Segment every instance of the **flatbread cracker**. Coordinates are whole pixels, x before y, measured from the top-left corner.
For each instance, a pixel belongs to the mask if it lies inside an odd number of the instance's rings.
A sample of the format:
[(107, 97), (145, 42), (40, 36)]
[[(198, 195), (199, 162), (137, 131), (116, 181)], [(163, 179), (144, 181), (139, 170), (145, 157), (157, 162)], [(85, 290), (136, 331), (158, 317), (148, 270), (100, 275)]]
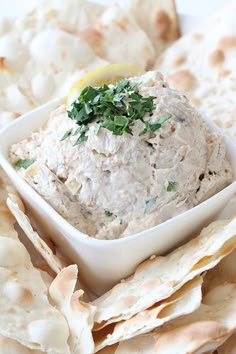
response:
[(54, 254), (51, 249), (43, 239), (39, 236), (37, 232), (33, 230), (32, 226), (31, 226), (29, 218), (24, 214), (24, 209), (20, 206), (19, 199), (16, 195), (10, 194), (7, 199), (7, 204), (10, 210), (14, 216), (27, 237), (30, 239), (35, 248), (47, 263), (50, 268), (57, 274), (61, 271), (66, 264), (65, 262)]
[(107, 8), (99, 19), (87, 30), (80, 34), (82, 39), (86, 40), (98, 56), (112, 63), (124, 62), (138, 66), (141, 69), (148, 69), (154, 61), (155, 53), (152, 43), (146, 34), (138, 25), (130, 13), (120, 4), (116, 3)]
[[(236, 271), (235, 264), (236, 250), (226, 257), (214, 268), (209, 270), (204, 277), (203, 291), (205, 295), (210, 292), (215, 288), (219, 287), (223, 289), (222, 285), (226, 283), (226, 288), (229, 283), (236, 284)], [(107, 347), (97, 353), (106, 354), (123, 353), (126, 351), (127, 353), (144, 354), (148, 354), (154, 352), (158, 333), (162, 334), (162, 329), (168, 329), (168, 323), (165, 326), (154, 331), (155, 335), (150, 333), (151, 334), (140, 335), (132, 339), (125, 341), (119, 345), (119, 351), (116, 352), (118, 345)], [(214, 354), (234, 354), (233, 350), (236, 350), (236, 338), (233, 334), (227, 341), (227, 335), (219, 339), (220, 342), (226, 341)], [(197, 325), (196, 333), (197, 341), (201, 340), (201, 334), (202, 336), (202, 340), (209, 340), (208, 336), (210, 332), (206, 335), (204, 329), (206, 324), (203, 324), (202, 330), (200, 325)], [(174, 323), (179, 320), (175, 320), (170, 322), (171, 330), (174, 329)], [(187, 337), (185, 339), (185, 343), (192, 339)], [(212, 350), (208, 352), (212, 354), (215, 349)], [(219, 344), (214, 344), (214, 349)], [(232, 309), (232, 316), (234, 313), (234, 309)], [(128, 333), (130, 328), (126, 328)], [(206, 297), (203, 301), (204, 301), (208, 298)], [(214, 331), (214, 324), (213, 326), (213, 333)], [(129, 320), (125, 322), (129, 323)], [(177, 353), (183, 353), (181, 351)]]
[(44, 13), (36, 11), (27, 14), (21, 18), (0, 20), (0, 127), (31, 109), (56, 97), (65, 95), (71, 85), (88, 71), (95, 67), (105, 65), (107, 62), (101, 59), (96, 56), (92, 48), (83, 40), (77, 36), (76, 32), (80, 17), (78, 16), (69, 24), (70, 28), (75, 24), (74, 33), (69, 32), (58, 25), (58, 21), (63, 21), (67, 15), (69, 6), (62, 6), (64, 13), (58, 13), (59, 5), (54, 11), (52, 6), (47, 5), (48, 13)]
[(235, 314), (236, 308), (236, 284), (225, 284), (211, 290), (205, 297), (201, 306), (193, 313), (173, 321), (154, 332), (126, 341), (120, 343), (114, 354), (125, 354), (129, 353), (142, 354), (156, 353), (167, 354), (172, 354), (174, 349), (176, 354), (183, 354), (204, 353), (208, 351), (214, 351), (217, 347), (225, 342), (230, 335), (236, 328), (236, 318)]
[(208, 18), (205, 23), (201, 25), (191, 33), (184, 36), (165, 51), (157, 61), (154, 67), (164, 73), (165, 79), (169, 82), (170, 86), (185, 92), (188, 97), (198, 108), (215, 122), (219, 127), (223, 129), (232, 137), (236, 138), (236, 122), (235, 117), (236, 103), (235, 99), (236, 85), (236, 24), (235, 20), (236, 14), (236, 5), (234, 0), (228, 4), (225, 9), (221, 9), (212, 18)]
[(94, 354), (94, 344), (92, 335), (92, 331), (95, 309), (93, 305), (83, 302), (80, 298), (83, 294), (83, 290), (74, 291), (77, 279), (78, 270), (75, 264), (63, 269), (61, 273), (55, 278), (49, 288), (49, 292), (52, 303), (61, 311), (67, 320), (70, 328), (70, 333), (69, 342), (71, 353), (82, 354)]
[[(69, 335), (69, 331), (67, 323), (61, 314), (49, 304), (47, 296), (48, 289), (45, 281), (50, 282), (48, 276), (42, 277), (40, 272), (33, 267), (27, 250), (19, 240), (14, 227), (15, 220), (6, 205), (7, 192), (13, 192), (13, 188), (9, 185), (5, 175), (1, 170), (0, 197), (0, 303), (0, 342), (1, 352), (6, 353), (43, 353), (45, 349), (50, 353), (59, 353), (64, 354), (68, 353), (67, 339)], [(50, 335), (57, 330), (60, 337), (59, 341)]]
[(49, 303), (47, 295), (48, 291), (39, 271), (34, 268), (31, 262), (30, 257), (26, 249), (18, 239), (2, 236), (0, 236), (0, 309), (0, 335), (12, 338), (28, 348), (44, 351), (48, 351), (48, 353), (69, 354), (69, 348), (67, 342), (69, 335), (69, 329), (66, 321), (60, 312)]
[(96, 329), (104, 327), (110, 323), (117, 322), (129, 318), (137, 313), (170, 296), (187, 282), (203, 272), (217, 265), (224, 257), (235, 249), (236, 245), (236, 216), (233, 219), (214, 222), (204, 229), (199, 236), (175, 250), (167, 256), (152, 258), (144, 262), (139, 266), (134, 274), (125, 281), (117, 285), (92, 303), (98, 307), (95, 316)]
[(111, 325), (106, 327), (100, 331), (94, 332), (95, 344), (95, 352), (107, 346), (136, 336), (145, 333), (150, 332), (158, 327), (162, 326), (163, 324), (180, 316), (188, 314), (194, 311), (200, 306), (202, 297), (201, 288), (203, 279), (200, 275), (189, 282), (167, 299), (155, 305), (150, 308), (139, 313), (126, 321), (122, 321), (114, 325)]
[(173, 42), (179, 38), (178, 18), (176, 13), (175, 4), (174, 0), (150, 0), (146, 1), (140, 0), (126, 0), (125, 4), (129, 11), (134, 17), (138, 24), (150, 38), (154, 48), (156, 57), (158, 57), (164, 50), (167, 47)]

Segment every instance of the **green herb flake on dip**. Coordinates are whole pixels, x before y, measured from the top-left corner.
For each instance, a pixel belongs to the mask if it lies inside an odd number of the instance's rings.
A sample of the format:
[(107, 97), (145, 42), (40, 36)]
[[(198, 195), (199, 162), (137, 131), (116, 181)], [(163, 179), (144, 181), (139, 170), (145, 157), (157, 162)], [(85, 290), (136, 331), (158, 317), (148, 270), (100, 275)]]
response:
[(170, 181), (169, 181), (167, 185), (166, 190), (168, 192), (175, 192), (176, 190), (176, 182)]
[(17, 167), (26, 169), (33, 164), (35, 160), (33, 159), (19, 159), (15, 162), (15, 166), (17, 166)]

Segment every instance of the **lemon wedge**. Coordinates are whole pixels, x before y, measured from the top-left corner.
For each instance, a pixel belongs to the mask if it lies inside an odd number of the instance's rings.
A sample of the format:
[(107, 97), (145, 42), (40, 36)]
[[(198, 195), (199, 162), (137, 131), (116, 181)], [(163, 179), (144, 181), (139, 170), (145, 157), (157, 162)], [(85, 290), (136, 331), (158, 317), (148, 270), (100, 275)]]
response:
[(113, 84), (122, 79), (129, 77), (136, 76), (143, 72), (137, 67), (133, 65), (129, 64), (110, 64), (103, 67), (97, 68), (91, 71), (79, 80), (71, 87), (67, 96), (66, 102), (68, 106), (73, 102), (74, 102), (84, 88), (88, 86), (92, 86), (96, 87), (100, 86), (104, 84)]

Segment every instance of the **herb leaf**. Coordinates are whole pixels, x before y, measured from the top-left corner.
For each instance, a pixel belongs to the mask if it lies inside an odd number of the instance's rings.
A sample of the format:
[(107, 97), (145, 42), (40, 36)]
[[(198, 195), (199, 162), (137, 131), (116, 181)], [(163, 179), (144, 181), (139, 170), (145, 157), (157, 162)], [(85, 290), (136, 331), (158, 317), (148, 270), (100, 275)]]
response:
[(166, 114), (164, 115), (158, 119), (157, 123), (161, 125), (166, 121), (171, 118), (171, 114)]
[(144, 130), (140, 132), (139, 136), (146, 134), (148, 132), (154, 132), (159, 129), (160, 129), (163, 123), (167, 120), (171, 118), (171, 114), (166, 114), (159, 118), (156, 122), (152, 123), (150, 123), (146, 121), (144, 121), (145, 126)]
[(97, 135), (98, 135), (99, 131), (101, 127), (100, 123), (99, 123), (95, 126), (94, 130), (94, 134)]
[(33, 159), (20, 159), (15, 162), (15, 166), (26, 169), (36, 161)]
[(67, 130), (63, 136), (60, 140), (61, 141), (65, 140), (69, 135), (71, 135), (73, 129), (72, 128), (68, 130)]
[(171, 181), (169, 181), (167, 186), (166, 189), (167, 192), (175, 192), (176, 190), (176, 184), (178, 183)]
[(114, 122), (116, 126), (125, 127), (129, 124), (129, 121), (127, 117), (123, 116), (117, 116), (114, 118)]
[(104, 212), (107, 217), (109, 217), (113, 215), (114, 214), (107, 209), (104, 209)]
[(85, 134), (84, 132), (83, 135), (82, 133), (73, 145), (74, 146), (78, 145), (82, 143), (88, 139), (88, 138)]

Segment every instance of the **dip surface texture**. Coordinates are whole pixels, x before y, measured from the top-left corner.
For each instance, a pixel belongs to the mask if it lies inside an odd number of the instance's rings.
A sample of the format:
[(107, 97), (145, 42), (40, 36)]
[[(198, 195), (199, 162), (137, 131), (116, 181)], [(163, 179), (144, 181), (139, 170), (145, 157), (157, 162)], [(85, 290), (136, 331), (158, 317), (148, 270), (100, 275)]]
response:
[(96, 135), (96, 123), (89, 124), (88, 139), (79, 145), (73, 146), (77, 136), (69, 135), (65, 140), (60, 141), (67, 130), (79, 128), (74, 121), (69, 119), (65, 106), (60, 107), (52, 113), (46, 125), (23, 141), (12, 146), (9, 154), (13, 164), (20, 159), (33, 159), (35, 162), (25, 169), (20, 167), (18, 170), (25, 180), (69, 222), (82, 232), (99, 239), (114, 239), (130, 235), (152, 227), (189, 209), (221, 190), (232, 181), (232, 171), (225, 154), (225, 148), (222, 138), (209, 130), (201, 116), (183, 95), (172, 89), (164, 82), (161, 73), (149, 72), (144, 75), (129, 79), (130, 83), (141, 83), (136, 89), (143, 97), (155, 96), (153, 113), (146, 113), (145, 120), (153, 124), (164, 115), (171, 114), (170, 119), (166, 120), (158, 130), (140, 135), (145, 125), (139, 120), (135, 121), (132, 130), (133, 134), (113, 135), (110, 130), (102, 127)]

